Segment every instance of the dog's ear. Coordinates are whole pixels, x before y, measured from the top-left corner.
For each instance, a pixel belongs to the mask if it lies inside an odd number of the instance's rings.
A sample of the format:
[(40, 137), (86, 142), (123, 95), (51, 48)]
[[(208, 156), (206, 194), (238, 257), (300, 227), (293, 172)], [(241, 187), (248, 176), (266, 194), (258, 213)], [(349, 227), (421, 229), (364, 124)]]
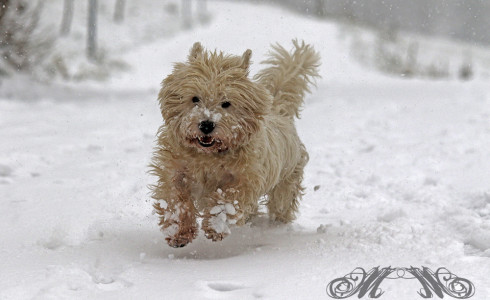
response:
[(241, 60), (241, 62), (240, 67), (244, 69), (248, 69), (249, 65), (250, 65), (250, 61), (252, 53), (253, 52), (249, 49), (247, 49), (243, 54)]
[(202, 45), (198, 42), (195, 42), (192, 47), (188, 57), (189, 61), (195, 60), (198, 56), (202, 54), (203, 50), (203, 49)]

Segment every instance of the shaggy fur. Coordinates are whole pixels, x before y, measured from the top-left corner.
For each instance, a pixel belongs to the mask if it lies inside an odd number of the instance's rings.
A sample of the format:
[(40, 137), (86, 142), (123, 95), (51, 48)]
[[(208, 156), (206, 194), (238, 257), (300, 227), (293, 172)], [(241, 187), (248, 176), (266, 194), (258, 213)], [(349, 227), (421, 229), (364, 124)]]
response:
[(198, 42), (194, 44), (186, 62), (175, 64), (173, 72), (163, 80), (158, 99), (165, 124), (160, 127), (152, 165), (152, 173), (158, 177), (158, 182), (153, 187), (154, 208), (160, 217), (160, 225), (170, 246), (183, 247), (192, 241), (198, 233), (198, 218), (202, 218), (201, 226), (206, 237), (215, 241), (221, 240), (230, 233), (229, 225), (243, 225), (257, 212), (260, 198), (265, 196), (270, 220), (287, 223), (294, 220), (302, 190), (303, 169), (308, 160), (308, 154), (297, 134), (294, 124), (294, 116), (298, 116), (304, 97), (314, 77), (318, 76), (319, 56), (310, 46), (293, 40), (294, 48), (291, 53), (279, 45), (275, 45), (266, 63), (270, 66), (258, 73), (253, 80), (249, 79), (250, 50), (245, 51), (241, 57), (206, 51)]

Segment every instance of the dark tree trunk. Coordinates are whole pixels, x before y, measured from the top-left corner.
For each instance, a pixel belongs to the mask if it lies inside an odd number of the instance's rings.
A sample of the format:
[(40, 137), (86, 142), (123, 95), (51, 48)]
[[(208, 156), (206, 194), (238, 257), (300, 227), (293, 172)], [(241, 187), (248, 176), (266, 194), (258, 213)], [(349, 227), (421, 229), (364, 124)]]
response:
[(60, 35), (65, 36), (69, 34), (71, 29), (71, 26), (73, 18), (73, 9), (74, 0), (64, 0), (64, 3), (63, 16), (60, 31)]
[(89, 0), (88, 17), (87, 52), (87, 56), (89, 60), (96, 61), (97, 53), (97, 16), (97, 0)]
[(116, 0), (115, 8), (114, 13), (114, 22), (119, 23), (123, 22), (124, 20), (125, 2), (127, 1), (123, 0)]
[(1, 25), (2, 19), (6, 12), (9, 7), (9, 0), (0, 0), (0, 27)]

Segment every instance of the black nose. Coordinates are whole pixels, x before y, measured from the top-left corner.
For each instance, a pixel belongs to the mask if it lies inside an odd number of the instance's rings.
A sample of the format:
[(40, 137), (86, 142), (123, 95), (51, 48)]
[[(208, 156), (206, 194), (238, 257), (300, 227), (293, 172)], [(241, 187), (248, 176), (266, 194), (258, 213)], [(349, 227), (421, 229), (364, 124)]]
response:
[(215, 125), (212, 121), (206, 120), (207, 121), (203, 121), (199, 124), (199, 128), (204, 134), (208, 134), (210, 133), (214, 130), (215, 126)]

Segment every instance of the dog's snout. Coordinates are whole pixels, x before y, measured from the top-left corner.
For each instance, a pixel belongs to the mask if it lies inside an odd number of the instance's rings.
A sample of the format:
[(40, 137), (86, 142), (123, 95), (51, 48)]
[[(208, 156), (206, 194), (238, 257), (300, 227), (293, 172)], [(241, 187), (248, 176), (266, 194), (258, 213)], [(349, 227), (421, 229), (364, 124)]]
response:
[(199, 125), (199, 129), (205, 134), (209, 134), (210, 133), (214, 130), (215, 126), (214, 122), (207, 120), (206, 121), (202, 121)]

